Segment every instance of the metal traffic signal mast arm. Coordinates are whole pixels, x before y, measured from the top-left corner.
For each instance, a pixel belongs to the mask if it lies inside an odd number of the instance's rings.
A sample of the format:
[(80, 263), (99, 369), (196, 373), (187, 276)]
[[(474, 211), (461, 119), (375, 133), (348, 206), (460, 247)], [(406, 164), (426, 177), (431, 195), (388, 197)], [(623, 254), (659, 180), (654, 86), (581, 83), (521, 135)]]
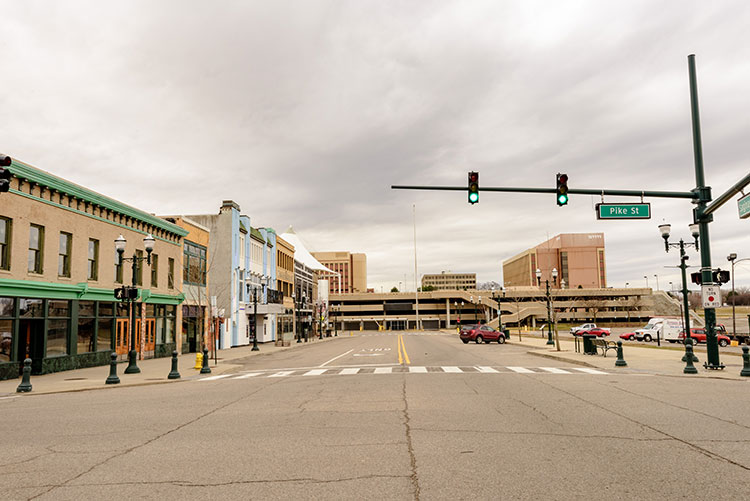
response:
[[(695, 192), (691, 191), (684, 192), (670, 191), (628, 190), (596, 189), (578, 189), (570, 188), (567, 193), (574, 194), (616, 196), (627, 196), (669, 198), (698, 199), (699, 195)], [(481, 187), (479, 191), (498, 192), (531, 193), (556, 193), (557, 188), (538, 188), (516, 187)], [(402, 185), (392, 185), (391, 189), (418, 190), (457, 191), (466, 191), (468, 187), (454, 186), (424, 186)]]

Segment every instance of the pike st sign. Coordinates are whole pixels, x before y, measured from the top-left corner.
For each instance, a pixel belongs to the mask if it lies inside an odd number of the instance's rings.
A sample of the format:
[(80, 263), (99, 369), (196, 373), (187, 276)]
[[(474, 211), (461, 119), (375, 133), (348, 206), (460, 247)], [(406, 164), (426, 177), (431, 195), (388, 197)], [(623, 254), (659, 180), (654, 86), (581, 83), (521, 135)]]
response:
[(738, 199), (738, 205), (739, 215), (740, 219), (744, 219), (750, 217), (750, 194), (748, 194)]
[(650, 203), (639, 203), (633, 204), (619, 203), (609, 204), (601, 203), (596, 205), (597, 219), (651, 219)]

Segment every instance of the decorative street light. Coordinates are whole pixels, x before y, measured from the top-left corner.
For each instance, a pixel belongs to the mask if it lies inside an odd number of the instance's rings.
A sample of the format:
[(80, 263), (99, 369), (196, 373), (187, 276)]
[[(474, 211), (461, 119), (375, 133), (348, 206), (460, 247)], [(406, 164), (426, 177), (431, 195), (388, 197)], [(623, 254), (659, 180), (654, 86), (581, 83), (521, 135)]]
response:
[(642, 277), (646, 280), (646, 288), (649, 288), (648, 281), (648, 276), (646, 276)]
[[(253, 346), (251, 351), (259, 351), (257, 340), (257, 303), (258, 299), (257, 296), (258, 290), (258, 286), (254, 284), (253, 289), (253, 295), (254, 311), (252, 327), (253, 341)], [(265, 276), (261, 276), (261, 280), (265, 279)]]
[(151, 266), (150, 256), (154, 249), (155, 239), (150, 233), (143, 240), (145, 249), (147, 254), (146, 257), (140, 257), (134, 252), (132, 257), (128, 258), (123, 257), (127, 242), (122, 234), (114, 241), (116, 250), (118, 254), (118, 265), (121, 266), (124, 261), (132, 261), (132, 287), (126, 292), (126, 287), (121, 288), (120, 297), (124, 302), (130, 302), (130, 329), (131, 333), (130, 340), (130, 350), (128, 354), (129, 363), (124, 373), (128, 374), (141, 372), (137, 364), (136, 336), (135, 325), (136, 318), (135, 311), (135, 304), (138, 294), (136, 285), (138, 266), (144, 260)]
[[(500, 304), (499, 300), (499, 296), (496, 296), (494, 286), (492, 289), (492, 299), (496, 301), (497, 305), (498, 330), (502, 332), (502, 321)], [(500, 290), (502, 293), (502, 297), (505, 298), (506, 292), (504, 288), (500, 286)]]
[[(677, 243), (670, 243), (669, 240), (671, 229), (671, 224), (663, 224), (658, 226), (660, 232), (665, 244), (665, 251), (668, 252), (670, 247), (679, 247), (680, 251), (680, 263), (679, 267), (681, 271), (683, 300), (686, 353), (682, 360), (687, 362), (688, 344), (696, 344), (692, 339), (690, 332), (690, 321), (688, 301), (688, 294), (686, 274), (686, 270), (687, 266), (686, 262), (689, 258), (685, 252), (685, 246), (692, 246), (699, 251), (699, 224), (690, 224), (689, 226), (694, 242), (686, 242), (682, 239)], [(693, 354), (693, 361), (697, 361), (697, 357)]]
[[(547, 345), (554, 345), (552, 338), (552, 326), (551, 305), (550, 284), (549, 279), (545, 279), (546, 289), (546, 297), (548, 317), (548, 338)], [(552, 280), (555, 285), (557, 280), (558, 274), (558, 270), (554, 267), (551, 272)], [(536, 274), (537, 282), (539, 287), (541, 284), (541, 278), (542, 274), (541, 270), (537, 267)]]
[(655, 279), (656, 277), (656, 281), (657, 291), (661, 290), (660, 289), (659, 286), (658, 275), (656, 274), (654, 274)]

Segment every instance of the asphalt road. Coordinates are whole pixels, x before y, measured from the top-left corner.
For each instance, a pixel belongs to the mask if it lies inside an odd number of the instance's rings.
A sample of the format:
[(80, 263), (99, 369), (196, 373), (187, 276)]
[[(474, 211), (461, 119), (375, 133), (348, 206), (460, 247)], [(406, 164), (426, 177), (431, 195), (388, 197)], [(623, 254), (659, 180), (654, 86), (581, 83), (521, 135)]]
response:
[(0, 483), (3, 499), (345, 499), (746, 499), (750, 483), (750, 387), (743, 381), (645, 375), (627, 369), (606, 374), (527, 354), (527, 349), (511, 344), (461, 344), (456, 336), (429, 332), (422, 335), (382, 334), (346, 337), (242, 361), (223, 377), (193, 378), (175, 384), (132, 387), (0, 399), (4, 441)]

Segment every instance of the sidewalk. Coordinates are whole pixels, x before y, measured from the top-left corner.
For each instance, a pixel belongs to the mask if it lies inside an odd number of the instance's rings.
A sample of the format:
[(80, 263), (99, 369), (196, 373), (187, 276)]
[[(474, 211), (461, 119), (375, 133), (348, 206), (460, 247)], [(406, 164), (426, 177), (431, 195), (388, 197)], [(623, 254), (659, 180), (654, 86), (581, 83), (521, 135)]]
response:
[[(742, 357), (732, 353), (720, 352), (720, 361), (727, 367), (723, 370), (708, 370), (702, 366), (706, 359), (706, 351), (700, 349), (695, 353), (700, 361), (694, 363), (699, 373), (695, 375), (684, 374), (683, 370), (686, 364), (680, 360), (685, 353), (683, 346), (664, 346), (623, 344), (623, 358), (627, 363), (628, 367), (615, 367), (616, 355), (615, 350), (609, 350), (606, 357), (599, 355), (587, 355), (575, 352), (574, 339), (560, 338), (560, 351), (556, 351), (556, 345), (546, 345), (546, 335), (543, 339), (538, 332), (522, 332), (522, 342), (518, 340), (518, 331), (511, 329), (509, 344), (528, 347), (528, 354), (604, 370), (611, 373), (620, 371), (687, 377), (697, 377), (742, 380), (750, 382), (750, 378), (739, 376), (743, 366)], [(617, 342), (616, 338), (607, 340)]]
[[(128, 362), (117, 364), (117, 374), (120, 380), (119, 384), (105, 385), (110, 369), (109, 365), (59, 372), (43, 375), (31, 376), (32, 392), (26, 393), (16, 393), (16, 389), (22, 378), (0, 381), (0, 397), (7, 397), (13, 395), (34, 395), (122, 387), (174, 383), (206, 376), (201, 376), (200, 371), (193, 368), (196, 363), (196, 353), (189, 353), (178, 356), (178, 370), (182, 378), (172, 380), (166, 379), (171, 369), (171, 357), (141, 360), (136, 363), (142, 372), (135, 374), (123, 374)], [(232, 362), (251, 356), (261, 356), (333, 340), (337, 337), (324, 338), (320, 340), (316, 339), (308, 342), (297, 343), (293, 340), (289, 347), (277, 347), (272, 343), (258, 344), (259, 351), (252, 352), (252, 345), (218, 350), (218, 365), (211, 357), (210, 362), (211, 375), (218, 375), (238, 369), (239, 365)]]

